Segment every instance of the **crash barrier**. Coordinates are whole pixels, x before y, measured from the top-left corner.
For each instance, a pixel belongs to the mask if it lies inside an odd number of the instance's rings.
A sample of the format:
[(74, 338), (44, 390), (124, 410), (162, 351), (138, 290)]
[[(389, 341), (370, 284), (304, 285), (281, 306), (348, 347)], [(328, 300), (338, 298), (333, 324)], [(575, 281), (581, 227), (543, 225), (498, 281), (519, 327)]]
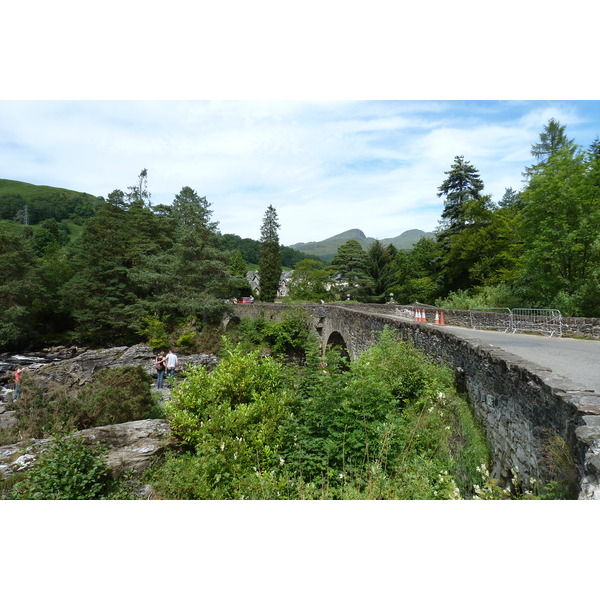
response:
[(470, 309), (469, 314), (471, 329), (494, 329), (514, 333), (518, 331), (526, 331), (540, 333), (552, 336), (562, 336), (562, 316), (560, 311), (556, 309), (503, 308)]

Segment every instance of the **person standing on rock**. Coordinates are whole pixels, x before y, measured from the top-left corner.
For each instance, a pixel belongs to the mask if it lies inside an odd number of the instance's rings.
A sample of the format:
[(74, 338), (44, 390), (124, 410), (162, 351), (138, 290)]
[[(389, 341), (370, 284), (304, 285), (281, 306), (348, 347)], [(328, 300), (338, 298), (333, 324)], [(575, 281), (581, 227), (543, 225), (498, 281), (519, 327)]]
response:
[(20, 394), (20, 386), (21, 378), (23, 371), (27, 370), (27, 367), (18, 367), (15, 372), (14, 376), (15, 384), (15, 391), (13, 397), (13, 401), (17, 400)]
[(163, 387), (163, 382), (166, 369), (166, 364), (167, 360), (165, 356), (165, 352), (161, 352), (156, 358), (155, 363), (157, 374), (157, 388), (160, 389)]
[(166, 356), (166, 362), (167, 374), (169, 378), (174, 379), (175, 377), (175, 372), (179, 365), (178, 361), (178, 357), (174, 354), (171, 348)]

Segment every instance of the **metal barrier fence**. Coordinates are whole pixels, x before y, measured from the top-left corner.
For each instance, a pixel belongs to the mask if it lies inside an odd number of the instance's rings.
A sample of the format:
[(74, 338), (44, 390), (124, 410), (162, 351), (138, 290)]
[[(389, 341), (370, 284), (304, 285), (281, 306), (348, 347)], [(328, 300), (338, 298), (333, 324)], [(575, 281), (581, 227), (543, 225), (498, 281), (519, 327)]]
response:
[(526, 331), (537, 332), (553, 336), (562, 336), (562, 315), (558, 309), (538, 309), (516, 308), (503, 308), (476, 308), (469, 311), (470, 322), (472, 329), (489, 329), (504, 330), (505, 334), (509, 329), (513, 333), (519, 331)]
[(532, 331), (545, 333), (550, 335), (551, 337), (555, 335), (562, 336), (562, 316), (559, 310), (555, 309), (536, 309), (512, 308), (513, 330), (513, 334), (517, 331)]

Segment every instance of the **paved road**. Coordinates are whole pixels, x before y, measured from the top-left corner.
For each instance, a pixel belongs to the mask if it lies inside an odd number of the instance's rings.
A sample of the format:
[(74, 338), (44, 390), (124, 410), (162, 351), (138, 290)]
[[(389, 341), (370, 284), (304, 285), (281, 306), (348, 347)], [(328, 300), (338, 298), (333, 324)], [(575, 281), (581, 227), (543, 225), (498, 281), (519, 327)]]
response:
[(515, 334), (484, 330), (477, 330), (447, 326), (444, 328), (462, 337), (478, 339), (544, 367), (550, 368), (555, 374), (559, 375), (600, 394), (600, 341), (578, 340), (567, 338), (553, 338), (535, 335)]

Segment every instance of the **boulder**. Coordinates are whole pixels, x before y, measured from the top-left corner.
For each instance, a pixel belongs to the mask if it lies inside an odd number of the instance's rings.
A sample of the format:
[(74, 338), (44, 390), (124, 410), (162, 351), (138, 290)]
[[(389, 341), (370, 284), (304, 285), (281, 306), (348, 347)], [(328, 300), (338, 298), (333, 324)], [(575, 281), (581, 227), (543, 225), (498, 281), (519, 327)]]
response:
[(136, 475), (140, 474), (149, 466), (153, 459), (160, 457), (168, 447), (175, 447), (178, 443), (171, 435), (170, 425), (163, 419), (149, 419), (99, 427), (80, 431), (73, 435), (83, 437), (91, 443), (99, 443), (107, 447), (105, 461), (115, 478), (132, 469)]
[[(161, 456), (167, 448), (175, 448), (179, 442), (172, 436), (167, 420), (162, 419), (149, 419), (82, 430), (72, 435), (85, 438), (91, 445), (98, 442), (106, 447), (105, 461), (115, 478), (127, 471), (133, 471), (137, 475), (141, 474), (153, 460)], [(47, 439), (23, 441), (13, 444), (0, 447), (0, 479), (5, 478), (14, 473), (26, 471), (32, 466), (40, 455), (52, 442), (52, 437)]]
[(16, 411), (12, 410), (6, 410), (6, 407), (0, 407), (0, 429), (8, 429), (16, 426), (17, 422)]

